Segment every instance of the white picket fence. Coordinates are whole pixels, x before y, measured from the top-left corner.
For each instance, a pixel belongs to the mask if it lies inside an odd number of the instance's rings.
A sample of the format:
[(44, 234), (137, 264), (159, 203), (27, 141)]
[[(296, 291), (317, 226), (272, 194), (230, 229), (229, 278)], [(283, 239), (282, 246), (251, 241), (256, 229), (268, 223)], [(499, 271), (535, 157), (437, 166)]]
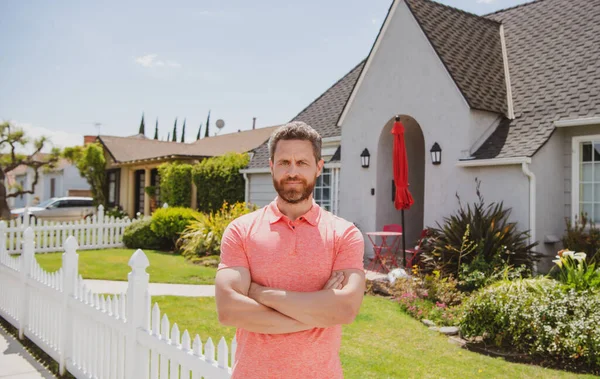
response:
[(107, 217), (104, 213), (104, 207), (100, 205), (96, 214), (83, 220), (64, 222), (55, 222), (26, 217), (13, 219), (7, 224), (0, 228), (0, 235), (6, 234), (6, 251), (10, 254), (17, 254), (22, 252), (23, 248), (22, 244), (23, 232), (29, 225), (33, 229), (36, 242), (36, 253), (44, 253), (61, 251), (64, 242), (70, 236), (74, 236), (79, 246), (79, 250), (111, 248), (123, 246), (123, 234), (126, 227), (132, 222), (129, 218), (119, 219), (113, 216)]
[[(235, 353), (236, 341), (232, 340), (231, 351), (223, 337), (218, 344), (215, 358), (215, 346), (210, 338), (203, 344), (198, 335), (192, 341), (187, 330), (181, 335), (176, 323), (171, 327), (167, 314), (161, 316), (158, 303), (150, 310), (151, 298), (148, 292), (149, 276), (146, 270), (150, 263), (143, 251), (137, 250), (128, 262), (132, 270), (128, 276), (128, 288), (125, 294), (105, 297), (91, 292), (78, 274), (78, 242), (74, 236), (68, 237), (64, 245), (65, 252), (62, 256), (62, 266), (58, 271), (50, 273), (41, 268), (34, 257), (34, 232), (31, 226), (24, 231), (23, 253), (17, 256), (8, 255), (5, 245), (6, 234), (0, 234), (0, 315), (18, 329), (20, 338), (27, 337), (59, 363), (61, 375), (66, 370), (78, 378), (106, 378), (215, 379), (230, 378)], [(0, 229), (6, 230), (5, 222), (1, 221)]]

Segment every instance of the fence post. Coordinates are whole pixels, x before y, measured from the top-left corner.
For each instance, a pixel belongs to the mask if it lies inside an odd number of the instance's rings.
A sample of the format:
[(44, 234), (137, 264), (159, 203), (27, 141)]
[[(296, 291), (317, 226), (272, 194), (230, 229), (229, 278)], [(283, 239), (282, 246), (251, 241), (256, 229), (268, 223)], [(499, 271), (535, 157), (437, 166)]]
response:
[(150, 301), (148, 292), (149, 282), (149, 274), (145, 271), (149, 264), (148, 258), (142, 250), (138, 249), (130, 259), (128, 264), (133, 269), (128, 275), (127, 304), (127, 330), (125, 360), (125, 378), (148, 378), (148, 354), (143, 352), (138, 349), (137, 338), (137, 331), (141, 328), (145, 330), (149, 330)]
[(18, 318), (19, 330), (19, 338), (23, 340), (25, 330), (27, 326), (26, 322), (29, 309), (29, 292), (27, 282), (28, 278), (30, 275), (32, 261), (34, 258), (34, 233), (32, 228), (28, 227), (23, 234), (24, 240), (23, 247), (23, 251), (21, 255), (21, 265), (20, 269), (21, 277), (21, 296), (19, 297), (20, 305), (20, 313)]
[(4, 258), (5, 256), (6, 258), (6, 250), (7, 240), (6, 231), (7, 225), (6, 221), (2, 220), (0, 222), (0, 257)]
[(29, 226), (30, 217), (29, 213), (29, 209), (28, 206), (26, 206), (23, 213), (22, 224), (22, 228), (25, 229)]
[(73, 319), (72, 312), (69, 311), (69, 300), (74, 294), (75, 289), (78, 276), (78, 259), (77, 250), (79, 246), (77, 240), (74, 236), (69, 236), (64, 244), (65, 253), (62, 254), (62, 277), (63, 283), (62, 316), (62, 323), (59, 338), (59, 350), (61, 353), (59, 363), (59, 371), (61, 376), (65, 374), (66, 370), (66, 361), (72, 357), (73, 339)]
[(98, 248), (103, 248), (104, 246), (104, 208), (102, 204), (98, 207), (97, 217), (98, 229), (98, 233), (97, 237)]

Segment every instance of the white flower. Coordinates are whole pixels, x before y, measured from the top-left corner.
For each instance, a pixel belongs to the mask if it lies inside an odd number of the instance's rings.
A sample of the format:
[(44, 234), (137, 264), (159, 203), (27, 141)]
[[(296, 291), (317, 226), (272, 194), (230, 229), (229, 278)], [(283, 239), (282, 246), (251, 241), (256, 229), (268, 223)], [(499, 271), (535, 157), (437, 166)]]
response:
[(586, 253), (580, 252), (573, 254), (573, 258), (577, 260), (582, 260), (582, 261), (586, 259)]
[(555, 259), (557, 260), (553, 260), (552, 262), (557, 264), (560, 267), (562, 267), (562, 260), (560, 259)]
[(572, 259), (574, 257), (575, 253), (574, 251), (567, 250), (563, 250), (565, 251), (562, 251), (562, 257), (569, 257), (569, 255)]

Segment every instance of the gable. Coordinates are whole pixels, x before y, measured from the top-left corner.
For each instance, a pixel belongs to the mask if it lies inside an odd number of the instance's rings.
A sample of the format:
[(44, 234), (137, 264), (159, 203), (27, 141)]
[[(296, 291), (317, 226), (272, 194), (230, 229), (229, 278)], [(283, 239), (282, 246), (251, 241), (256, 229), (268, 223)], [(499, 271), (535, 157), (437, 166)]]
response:
[(369, 68), (374, 57), (378, 52), (382, 41), (389, 30), (399, 3), (404, 2), (423, 32), (465, 100), (471, 108), (507, 115), (508, 111), (505, 70), (503, 56), (500, 23), (428, 0), (395, 0), (392, 5), (368, 57), (365, 66), (338, 122), (341, 125)]

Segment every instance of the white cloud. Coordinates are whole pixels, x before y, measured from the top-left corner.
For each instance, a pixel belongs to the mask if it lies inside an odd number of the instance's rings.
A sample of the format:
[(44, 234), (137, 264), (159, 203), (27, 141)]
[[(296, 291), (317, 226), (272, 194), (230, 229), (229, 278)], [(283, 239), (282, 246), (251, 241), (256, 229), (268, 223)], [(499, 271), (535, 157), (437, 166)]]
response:
[(379, 25), (380, 23), (379, 19), (375, 18), (374, 17), (371, 21), (373, 25)]
[(47, 143), (42, 151), (45, 152), (50, 152), (52, 147), (56, 147), (63, 148), (69, 146), (83, 145), (83, 135), (75, 133), (71, 133), (58, 130), (52, 130), (38, 126), (33, 126), (32, 124), (19, 122), (12, 120), (11, 124), (24, 129), (25, 135), (32, 141), (20, 152), (25, 153), (31, 153), (34, 149), (32, 142), (42, 136), (47, 137), (52, 143)]
[(165, 66), (173, 68), (180, 68), (181, 64), (177, 62), (168, 60), (170, 61), (157, 60), (158, 54), (148, 54), (146, 55), (135, 58), (135, 62), (146, 68), (159, 67), (163, 67)]

